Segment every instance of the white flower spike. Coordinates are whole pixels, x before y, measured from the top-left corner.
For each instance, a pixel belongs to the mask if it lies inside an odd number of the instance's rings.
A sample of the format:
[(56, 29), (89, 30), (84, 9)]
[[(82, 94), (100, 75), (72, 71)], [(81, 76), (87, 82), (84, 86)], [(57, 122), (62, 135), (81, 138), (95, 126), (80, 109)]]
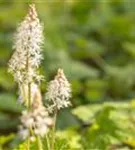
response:
[(40, 77), (36, 71), (39, 66), (42, 59), (41, 51), (41, 47), (43, 43), (44, 38), (43, 37), (43, 27), (40, 23), (34, 4), (31, 4), (29, 8), (29, 11), (23, 22), (20, 25), (17, 30), (17, 32), (15, 35), (14, 45), (13, 48), (15, 51), (11, 58), (9, 62), (9, 72), (11, 72), (14, 76), (15, 80), (20, 83), (29, 83), (33, 81), (34, 80), (40, 80)]
[(50, 105), (50, 109), (53, 109), (51, 110), (55, 109), (55, 106), (58, 110), (65, 107), (69, 107), (71, 104), (72, 103), (68, 100), (71, 98), (71, 88), (70, 84), (64, 74), (64, 73), (62, 69), (58, 69), (57, 75), (55, 76), (54, 80), (50, 81), (50, 82), (47, 89), (46, 98), (50, 103), (52, 103), (51, 107)]
[(48, 131), (50, 126), (54, 125), (53, 124), (52, 119), (48, 116), (48, 112), (46, 110), (44, 106), (40, 105), (36, 108), (34, 108), (30, 111), (26, 111), (28, 110), (22, 112), (21, 121), (21, 125), (19, 127), (19, 136), (23, 139), (27, 139), (29, 136), (31, 140), (34, 141), (33, 137), (38, 136), (44, 137)]

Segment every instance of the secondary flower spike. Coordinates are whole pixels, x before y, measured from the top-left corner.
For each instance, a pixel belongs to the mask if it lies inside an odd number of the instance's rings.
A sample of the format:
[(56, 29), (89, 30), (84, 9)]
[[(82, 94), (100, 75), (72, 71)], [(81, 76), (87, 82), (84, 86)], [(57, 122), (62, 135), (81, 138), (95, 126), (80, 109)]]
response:
[(41, 79), (41, 75), (40, 77), (37, 72), (37, 68), (38, 68), (42, 59), (41, 51), (41, 47), (43, 43), (44, 38), (43, 37), (43, 27), (40, 22), (34, 4), (31, 4), (29, 7), (29, 11), (24, 20), (19, 26), (15, 35), (14, 44), (13, 48), (15, 51), (11, 58), (9, 62), (9, 72), (11, 72), (14, 76), (15, 80), (20, 83), (29, 83), (33, 81), (34, 80), (38, 81)]
[(25, 138), (31, 137), (29, 138), (33, 141), (35, 138), (35, 136), (39, 136), (44, 137), (48, 131), (50, 126), (54, 125), (53, 124), (52, 119), (48, 116), (48, 112), (46, 110), (44, 106), (40, 105), (40, 106), (34, 108), (30, 111), (24, 111), (22, 112), (21, 121), (21, 125), (19, 127), (19, 136), (23, 139), (27, 139)]
[(57, 75), (55, 76), (54, 80), (50, 81), (50, 82), (47, 89), (46, 98), (52, 105), (51, 104), (50, 109), (53, 109), (51, 110), (55, 109), (55, 106), (58, 110), (59, 109), (70, 106), (71, 104), (70, 100), (69, 100), (71, 96), (71, 88), (70, 84), (65, 76), (63, 71), (62, 69), (58, 69)]

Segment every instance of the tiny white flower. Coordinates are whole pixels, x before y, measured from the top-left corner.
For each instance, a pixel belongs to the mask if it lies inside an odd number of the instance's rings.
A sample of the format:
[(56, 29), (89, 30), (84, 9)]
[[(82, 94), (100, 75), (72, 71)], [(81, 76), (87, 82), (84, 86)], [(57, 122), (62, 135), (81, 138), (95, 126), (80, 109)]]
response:
[(34, 130), (35, 135), (39, 135), (40, 133), (41, 132), (37, 129)]
[[(26, 127), (30, 128), (33, 124), (34, 122), (33, 118), (28, 118), (26, 122), (25, 123)], [(25, 121), (25, 120), (24, 119), (24, 121)]]
[(46, 124), (46, 123), (50, 126), (52, 126), (52, 119), (50, 118), (46, 118), (42, 121)]
[(29, 130), (27, 129), (22, 129), (24, 128), (21, 129), (20, 127), (19, 133), (18, 133), (20, 137), (24, 140), (29, 136)]
[(31, 136), (30, 139), (31, 142), (35, 142), (36, 140), (37, 139), (33, 136)]
[(45, 126), (41, 126), (40, 131), (41, 138), (42, 137), (44, 137), (44, 134), (45, 136), (48, 131), (48, 128)]
[(55, 108), (53, 107), (57, 107), (57, 109), (60, 109), (65, 107), (69, 107), (71, 104), (72, 103), (68, 100), (71, 98), (71, 88), (70, 84), (66, 78), (62, 69), (58, 69), (57, 75), (55, 76), (54, 80), (50, 81), (50, 84), (49, 82), (47, 89), (46, 98), (49, 102), (53, 103), (48, 107), (52, 110)]

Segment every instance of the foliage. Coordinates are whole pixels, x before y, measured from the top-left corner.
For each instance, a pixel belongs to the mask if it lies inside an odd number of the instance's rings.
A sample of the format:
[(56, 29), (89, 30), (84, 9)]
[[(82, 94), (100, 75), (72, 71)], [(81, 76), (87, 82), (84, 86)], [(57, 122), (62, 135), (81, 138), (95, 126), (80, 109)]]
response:
[[(96, 149), (135, 149), (135, 120), (134, 116), (135, 110), (135, 101), (130, 102), (135, 96), (135, 74), (134, 70), (135, 66), (135, 30), (134, 11), (135, 7), (133, 0), (119, 0), (117, 1), (113, 0), (107, 1), (101, 0), (97, 1), (93, 0), (81, 0), (51, 1), (47, 0), (42, 2), (37, 0), (36, 3), (38, 12), (41, 19), (45, 25), (45, 44), (43, 50), (45, 60), (42, 63), (41, 70), (47, 79), (52, 77), (57, 68), (63, 68), (66, 74), (72, 83), (73, 95), (72, 101), (73, 107), (70, 113), (69, 110), (59, 113), (57, 126), (58, 130), (57, 134), (59, 143), (57, 149), (66, 144), (72, 149), (87, 149), (91, 148)], [(7, 71), (7, 63), (12, 53), (12, 46), (13, 34), (17, 25), (22, 19), (26, 13), (27, 9), (27, 5), (30, 1), (26, 0), (22, 1), (12, 0), (10, 1), (0, 0), (0, 76), (0, 135), (1, 133), (0, 142), (1, 148), (11, 148), (13, 144), (17, 147), (17, 142), (11, 139), (7, 135), (13, 132), (16, 134), (19, 116), (22, 109), (17, 103), (18, 93), (15, 92), (17, 87), (14, 83), (12, 78)], [(46, 81), (41, 85), (43, 94), (45, 91)], [(24, 147), (23, 143), (20, 147)]]
[[(110, 103), (106, 103), (108, 104), (89, 106), (80, 106), (80, 108), (77, 108), (73, 110), (73, 114), (74, 114), (80, 119), (81, 119), (86, 127), (84, 130), (82, 127), (82, 138), (81, 142), (84, 147), (84, 149), (92, 148), (93, 149), (103, 149), (112, 148), (113, 150), (113, 145), (114, 147), (115, 145), (116, 149), (120, 147), (123, 148), (127, 147), (129, 149), (135, 148), (134, 145), (135, 133), (134, 126), (135, 120), (134, 115), (135, 111), (129, 104), (125, 103), (126, 104), (116, 103), (118, 104)], [(84, 114), (81, 117), (80, 114)]]

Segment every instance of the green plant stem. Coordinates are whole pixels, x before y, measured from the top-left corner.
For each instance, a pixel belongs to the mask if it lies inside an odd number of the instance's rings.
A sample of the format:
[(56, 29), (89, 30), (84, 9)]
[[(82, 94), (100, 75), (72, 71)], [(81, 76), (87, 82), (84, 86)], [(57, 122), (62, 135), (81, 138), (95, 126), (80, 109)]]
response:
[[(31, 84), (29, 82), (28, 87), (28, 105), (27, 109), (30, 110), (31, 106)], [(30, 150), (30, 138), (28, 136), (27, 149)]]
[[(27, 106), (27, 108), (28, 112), (31, 108), (31, 83), (28, 83), (27, 87), (28, 85), (28, 93)], [(27, 74), (29, 71), (29, 56), (28, 58), (29, 54), (27, 51), (27, 55), (26, 66)], [(28, 150), (30, 150), (30, 137), (28, 137), (28, 144), (27, 142), (28, 146)], [(29, 130), (31, 130), (30, 128)]]
[(28, 83), (28, 109), (31, 109), (31, 83)]
[[(29, 81), (28, 86), (28, 110), (31, 109), (31, 83)], [(29, 52), (27, 52), (26, 66), (27, 74), (29, 71)]]
[(56, 126), (57, 112), (57, 108), (55, 108), (54, 115), (54, 121), (53, 119), (54, 123), (52, 130), (52, 141), (51, 150), (54, 150), (55, 140), (55, 134)]
[(48, 135), (46, 135), (47, 148), (49, 150), (51, 150), (50, 143)]
[(18, 85), (21, 87), (24, 100), (25, 105), (27, 102), (27, 100), (25, 90), (24, 84), (23, 84)]
[(27, 148), (25, 149), (30, 150), (30, 141), (28, 137), (27, 142), (27, 147), (26, 145)]
[(38, 149), (36, 150), (43, 150), (43, 147), (41, 139), (38, 135), (37, 137), (37, 143)]

